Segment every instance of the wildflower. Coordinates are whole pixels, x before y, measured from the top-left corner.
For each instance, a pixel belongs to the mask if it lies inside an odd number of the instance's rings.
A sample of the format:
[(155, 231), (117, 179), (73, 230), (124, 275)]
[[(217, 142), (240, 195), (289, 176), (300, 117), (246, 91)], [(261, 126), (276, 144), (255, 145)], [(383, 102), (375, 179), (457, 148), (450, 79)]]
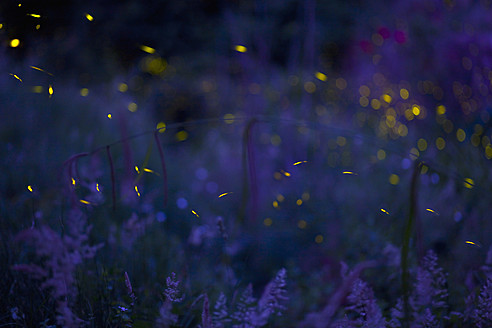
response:
[(285, 288), (286, 284), (286, 269), (282, 268), (277, 274), (273, 281), (272, 281), (266, 286), (263, 294), (258, 303), (259, 311), (260, 313), (265, 312), (269, 315), (274, 313), (280, 316), (282, 311), (285, 310), (285, 306), (281, 305), (280, 302), (288, 299)]
[(382, 315), (381, 311), (375, 300), (373, 291), (365, 282), (360, 279), (356, 279), (353, 283), (351, 293), (348, 295), (347, 300), (350, 305), (346, 307), (346, 310), (353, 311), (358, 315), (355, 321), (356, 326), (372, 327), (377, 328), (385, 326), (386, 321)]
[(171, 276), (167, 277), (166, 282), (167, 287), (164, 292), (164, 294), (169, 301), (172, 302), (181, 302), (184, 298), (184, 296), (179, 297), (178, 295), (180, 294), (179, 287), (180, 281), (176, 279), (176, 274), (172, 271)]
[(212, 319), (210, 315), (209, 308), (209, 300), (207, 295), (205, 293), (204, 300), (202, 315), (202, 328), (212, 328)]
[(159, 309), (159, 316), (156, 321), (156, 327), (162, 327), (162, 328), (171, 326), (172, 325), (176, 325), (178, 321), (178, 317), (175, 313), (174, 315), (171, 311), (172, 309), (172, 304), (170, 300), (166, 300), (161, 306)]
[(492, 325), (492, 279), (488, 278), (485, 284), (481, 289), (477, 299), (476, 300), (475, 309), (471, 311), (471, 318), (476, 327), (480, 328), (491, 327)]
[(257, 300), (253, 296), (252, 286), (253, 285), (249, 284), (242, 294), (238, 303), (237, 303), (235, 312), (230, 316), (235, 320), (236, 324), (232, 326), (235, 328), (244, 328), (252, 326), (251, 319), (255, 311), (254, 306)]
[(433, 251), (429, 251), (422, 261), (422, 265), (418, 268), (417, 275), (417, 279), (414, 291), (414, 295), (411, 301), (413, 307), (415, 311), (419, 312), (428, 307), (434, 310), (447, 309), (446, 299), (448, 295), (446, 287), (446, 279), (442, 268), (437, 266), (437, 256)]
[(226, 326), (231, 320), (228, 313), (227, 308), (227, 300), (226, 296), (222, 293), (220, 293), (219, 297), (216, 302), (214, 307), (214, 311), (212, 315), (213, 322), (215, 328), (222, 328)]
[(126, 289), (127, 287), (127, 292), (131, 299), (132, 299), (132, 304), (131, 304), (132, 306), (134, 302), (136, 298), (136, 297), (133, 291), (131, 283), (128, 275), (126, 271), (124, 274)]

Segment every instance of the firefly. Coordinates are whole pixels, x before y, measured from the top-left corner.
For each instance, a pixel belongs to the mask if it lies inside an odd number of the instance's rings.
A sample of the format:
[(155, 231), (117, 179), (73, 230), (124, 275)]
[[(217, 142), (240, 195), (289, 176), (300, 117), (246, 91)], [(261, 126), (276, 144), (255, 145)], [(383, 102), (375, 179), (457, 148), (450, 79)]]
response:
[(350, 171), (343, 171), (342, 174), (345, 175), (359, 175), (357, 173)]
[(309, 161), (297, 161), (299, 162), (296, 162), (292, 165), (296, 166), (304, 163), (306, 163)]
[(468, 240), (464, 242), (467, 244), (468, 244), (476, 246), (480, 248), (481, 246), (479, 243)]

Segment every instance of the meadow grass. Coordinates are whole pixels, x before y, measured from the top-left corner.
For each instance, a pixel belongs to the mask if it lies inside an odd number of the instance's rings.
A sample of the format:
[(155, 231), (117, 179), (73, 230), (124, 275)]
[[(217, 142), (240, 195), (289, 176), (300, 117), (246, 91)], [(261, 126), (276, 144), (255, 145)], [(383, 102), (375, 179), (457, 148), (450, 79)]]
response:
[[(490, 131), (490, 70), (486, 54), (490, 51), (489, 35), (472, 24), (488, 26), (490, 18), (483, 4), (467, 7), (455, 2), (436, 3), (429, 7), (403, 1), (392, 5), (393, 16), (406, 17), (406, 23), (389, 21), (386, 9), (374, 14), (378, 25), (362, 19), (347, 39), (334, 41), (332, 34), (318, 35), (317, 26), (332, 31), (331, 19), (324, 19), (332, 5), (307, 1), (263, 8), (265, 15), (231, 9), (225, 10), (215, 55), (193, 51), (197, 55), (185, 56), (143, 52), (124, 75), (110, 58), (94, 61), (112, 69), (111, 73), (90, 72), (99, 82), (81, 87), (67, 74), (65, 78), (28, 68), (27, 61), (15, 62), (6, 55), (0, 60), (2, 72), (12, 72), (0, 79), (2, 110), (10, 119), (0, 121), (1, 159), (0, 248), (0, 326), (39, 327), (420, 327), (488, 327), (492, 325), (490, 181), (492, 151)], [(285, 41), (278, 37), (277, 24), (266, 24), (267, 13), (280, 18), (295, 6), (303, 13), (289, 24)], [(275, 41), (289, 42), (289, 55), (280, 56), (284, 64), (273, 61)], [(318, 41), (331, 51), (339, 49), (335, 41), (344, 44), (343, 61), (318, 49)], [(53, 40), (53, 50), (65, 51)], [(465, 21), (462, 30), (454, 23)], [(430, 48), (441, 51), (429, 56)]]

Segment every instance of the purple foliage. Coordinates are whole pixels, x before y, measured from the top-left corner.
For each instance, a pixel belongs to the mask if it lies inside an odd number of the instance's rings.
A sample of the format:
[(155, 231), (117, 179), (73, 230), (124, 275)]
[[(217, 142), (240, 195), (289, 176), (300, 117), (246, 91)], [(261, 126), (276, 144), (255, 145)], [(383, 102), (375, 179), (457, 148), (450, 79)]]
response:
[(227, 299), (225, 295), (221, 292), (215, 304), (214, 309), (212, 316), (213, 323), (215, 328), (222, 328), (226, 326), (231, 320), (229, 316), (227, 305)]
[(207, 295), (205, 294), (204, 298), (202, 314), (202, 328), (212, 328), (212, 318), (210, 314), (209, 304), (209, 300)]
[(180, 281), (176, 278), (176, 275), (173, 271), (170, 276), (166, 278), (166, 283), (167, 287), (163, 292), (167, 300), (174, 303), (178, 303), (182, 301), (184, 299), (184, 295), (178, 296), (182, 293), (181, 292), (179, 288)]
[(385, 326), (385, 320), (380, 309), (375, 300), (373, 291), (365, 282), (358, 278), (353, 284), (351, 292), (347, 298), (349, 304), (346, 308), (346, 311), (356, 313), (356, 318), (353, 320), (356, 326), (376, 328)]
[(467, 308), (468, 319), (470, 319), (476, 327), (480, 328), (491, 327), (492, 325), (492, 279), (488, 278), (485, 284), (481, 287), (479, 295), (476, 297), (472, 296), (468, 302), (468, 310)]
[(66, 232), (62, 237), (57, 233), (47, 226), (41, 226), (38, 228), (25, 230), (17, 235), (18, 240), (34, 246), (34, 250), (37, 257), (41, 262), (41, 266), (37, 264), (22, 264), (13, 266), (13, 269), (24, 272), (28, 274), (33, 274), (33, 278), (42, 279), (41, 288), (49, 290), (57, 305), (57, 322), (61, 325), (67, 327), (80, 327), (83, 321), (76, 316), (71, 310), (70, 305), (77, 297), (77, 290), (75, 284), (75, 270), (85, 259), (89, 259), (94, 257), (98, 249), (102, 247), (102, 244), (93, 246), (87, 244), (91, 227), (87, 222), (86, 216), (78, 209), (71, 210), (65, 223)]

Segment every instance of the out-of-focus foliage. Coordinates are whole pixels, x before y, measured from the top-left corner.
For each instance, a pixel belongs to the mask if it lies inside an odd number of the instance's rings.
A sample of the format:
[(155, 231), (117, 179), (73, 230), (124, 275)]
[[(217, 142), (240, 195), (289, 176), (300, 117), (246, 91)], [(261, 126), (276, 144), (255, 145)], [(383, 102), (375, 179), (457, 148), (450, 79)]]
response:
[[(488, 325), (490, 302), (490, 164), (492, 157), (490, 118), (492, 67), (490, 61), (490, 3), (461, 1), (362, 2), (354, 1), (132, 1), (0, 2), (0, 141), (0, 242), (0, 323), (27, 326), (163, 327), (172, 326), (315, 326), (323, 323), (343, 327), (372, 324)], [(400, 249), (406, 237), (410, 247), (407, 265)], [(401, 287), (401, 271), (408, 275), (408, 285)]]

